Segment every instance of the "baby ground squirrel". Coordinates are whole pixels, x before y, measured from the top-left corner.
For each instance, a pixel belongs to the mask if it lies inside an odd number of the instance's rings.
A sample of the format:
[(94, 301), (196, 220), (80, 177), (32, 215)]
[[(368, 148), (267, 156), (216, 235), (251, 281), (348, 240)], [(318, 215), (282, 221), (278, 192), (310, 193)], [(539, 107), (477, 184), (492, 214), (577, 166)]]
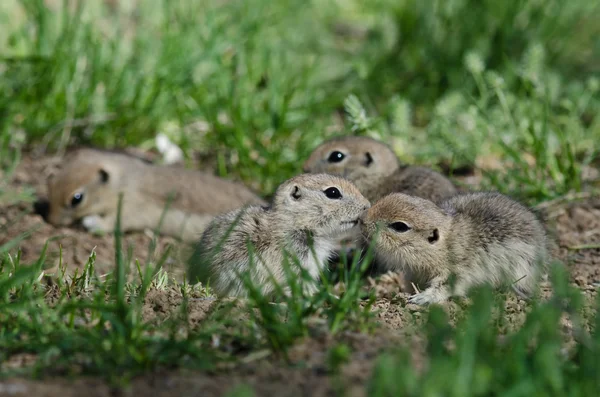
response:
[(185, 242), (197, 239), (216, 214), (231, 210), (247, 203), (264, 204), (262, 200), (245, 186), (209, 174), (177, 167), (158, 166), (126, 154), (102, 150), (86, 148), (75, 150), (64, 157), (60, 171), (48, 179), (49, 210), (47, 220), (53, 225), (67, 225), (81, 219), (83, 226), (90, 231), (113, 231), (116, 219), (119, 193), (123, 193), (121, 227), (123, 231), (142, 230), (148, 228), (156, 228), (167, 204), (171, 201), (160, 230), (164, 234), (181, 237)]
[[(339, 234), (355, 227), (361, 214), (370, 207), (370, 203), (353, 184), (339, 177), (325, 174), (302, 174), (288, 180), (277, 188), (270, 207), (250, 206), (217, 217), (205, 231), (189, 262), (188, 279), (193, 283), (200, 281), (208, 284), (218, 296), (246, 296), (244, 285), (238, 274), (248, 274), (254, 285), (259, 285), (267, 296), (274, 291), (274, 285), (270, 281), (272, 276), (277, 283), (285, 282), (284, 262), (287, 256), (291, 264), (295, 257), (315, 282), (324, 268), (327, 260), (332, 253)], [(303, 286), (307, 292), (315, 292), (316, 286), (308, 283)], [(248, 243), (253, 246), (253, 259), (251, 264)]]
[[(496, 287), (509, 282), (519, 295), (531, 295), (537, 284), (537, 278), (545, 266), (547, 252), (545, 228), (530, 210), (508, 197), (498, 193), (477, 192), (458, 195), (441, 202), (439, 206), (428, 200), (399, 193), (390, 194), (377, 202), (361, 218), (361, 231), (366, 241), (371, 241), (376, 235), (374, 249), (377, 262), (390, 270), (403, 270), (408, 283), (428, 286), (424, 291), (411, 296), (410, 302), (418, 304), (437, 303), (445, 301), (452, 295), (464, 295), (470, 287), (487, 283)], [(455, 277), (454, 291), (450, 291), (449, 278)]]
[(381, 142), (371, 138), (358, 136), (332, 138), (316, 148), (306, 161), (303, 168), (305, 172), (326, 173), (343, 176), (355, 184), (367, 199), (374, 203), (378, 199), (392, 192), (400, 192), (435, 201), (445, 198), (457, 193), (457, 189), (451, 181), (436, 171), (423, 167), (402, 165), (391, 148)]

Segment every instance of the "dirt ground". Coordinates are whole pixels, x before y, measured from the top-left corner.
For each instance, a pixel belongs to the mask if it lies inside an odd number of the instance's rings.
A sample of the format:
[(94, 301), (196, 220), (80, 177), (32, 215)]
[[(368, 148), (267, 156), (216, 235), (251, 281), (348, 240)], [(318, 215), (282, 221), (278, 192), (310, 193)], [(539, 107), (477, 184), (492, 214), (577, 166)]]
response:
[[(376, 358), (380, 353), (402, 345), (411, 346), (417, 366), (423, 342), (409, 325), (423, 316), (423, 309), (405, 304), (408, 294), (400, 291), (400, 275), (387, 274), (377, 281), (370, 279), (367, 284), (375, 289), (377, 297), (375, 305), (377, 321), (382, 325), (371, 335), (347, 332), (333, 338), (325, 333), (314, 335), (298, 342), (291, 352), (291, 365), (255, 351), (234, 367), (212, 373), (182, 371), (154, 373), (134, 379), (126, 390), (114, 390), (103, 381), (91, 378), (80, 378), (73, 380), (54, 378), (35, 381), (24, 379), (0, 379), (0, 396), (88, 396), (141, 395), (170, 396), (221, 395), (242, 384), (250, 385), (257, 395), (301, 396), (332, 396), (342, 385), (348, 396), (366, 396), (365, 384), (369, 378)], [(69, 270), (82, 269), (93, 249), (97, 256), (97, 271), (101, 274), (111, 271), (114, 263), (113, 236), (94, 236), (85, 232), (80, 228), (54, 228), (33, 212), (33, 204), (20, 202), (10, 203), (0, 202), (0, 246), (25, 233), (29, 233), (19, 245), (22, 251), (22, 262), (29, 263), (37, 260), (48, 238), (57, 237), (49, 242), (45, 266), (49, 274), (56, 271), (59, 259), (59, 250), (62, 246), (62, 260)], [(600, 243), (600, 197), (584, 197), (548, 205), (544, 210), (550, 232), (556, 241), (555, 256), (567, 265), (573, 282), (580, 287), (588, 300), (593, 299), (600, 281), (600, 249), (585, 247)], [(58, 164), (58, 160), (50, 157), (33, 158), (29, 155), (19, 164), (9, 188), (13, 191), (23, 191), (29, 187), (33, 187), (38, 197), (45, 197), (47, 177)], [(153, 291), (147, 296), (144, 316), (151, 321), (177, 309), (182, 298), (175, 290), (162, 291)], [(162, 253), (169, 243), (176, 248), (168, 263), (170, 276), (178, 281), (183, 274), (182, 259), (187, 250), (173, 239), (160, 237), (157, 252)], [(326, 365), (328, 349), (340, 342), (350, 346), (352, 353), (348, 362), (338, 374), (331, 374)], [(142, 264), (148, 261), (148, 246), (152, 238), (149, 233), (127, 234), (125, 242), (133, 248), (133, 259), (139, 259)], [(210, 301), (194, 301), (190, 305), (190, 320), (197, 324), (203, 321), (216, 302)], [(518, 324), (524, 318), (526, 305), (515, 297), (508, 301), (510, 321)]]

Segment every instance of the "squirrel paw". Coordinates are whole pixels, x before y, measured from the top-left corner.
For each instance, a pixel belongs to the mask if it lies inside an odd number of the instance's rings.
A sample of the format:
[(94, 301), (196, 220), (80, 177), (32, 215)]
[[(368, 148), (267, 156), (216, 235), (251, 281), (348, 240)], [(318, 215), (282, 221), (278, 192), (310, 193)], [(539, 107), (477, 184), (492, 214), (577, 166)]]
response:
[(111, 230), (106, 227), (106, 223), (104, 219), (97, 215), (90, 215), (82, 218), (82, 225), (90, 232), (107, 232)]
[(429, 288), (421, 292), (413, 295), (408, 298), (408, 303), (420, 305), (425, 305), (435, 303), (440, 303), (444, 302), (448, 299), (448, 295), (443, 289), (437, 288)]

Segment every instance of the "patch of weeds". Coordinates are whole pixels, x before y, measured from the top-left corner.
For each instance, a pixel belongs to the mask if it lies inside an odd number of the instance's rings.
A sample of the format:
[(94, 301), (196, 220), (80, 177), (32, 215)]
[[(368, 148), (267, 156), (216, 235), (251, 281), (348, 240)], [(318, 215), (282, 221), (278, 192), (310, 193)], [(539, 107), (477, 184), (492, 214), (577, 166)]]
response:
[[(531, 76), (519, 74), (516, 78), (524, 85), (518, 93), (509, 91), (503, 77), (493, 71), (484, 71), (471, 67), (472, 79), (477, 82), (478, 92), (470, 97), (459, 91), (450, 93), (439, 101), (423, 136), (423, 158), (432, 159), (448, 163), (451, 171), (466, 164), (470, 167), (478, 166), (484, 176), (479, 187), (484, 190), (496, 190), (533, 205), (585, 189), (584, 170), (599, 154), (598, 148), (592, 143), (600, 137), (600, 129), (593, 125), (589, 125), (580, 117), (583, 113), (600, 108), (600, 101), (594, 99), (600, 91), (600, 85), (593, 78), (576, 93), (589, 99), (580, 102), (566, 90), (549, 95), (550, 86), (541, 80), (531, 81)], [(356, 96), (349, 96), (346, 103), (349, 124), (355, 133), (368, 135), (386, 141), (390, 136), (392, 148), (401, 154), (407, 150), (402, 145), (408, 133), (396, 130), (394, 126), (381, 122), (381, 117), (371, 118)], [(548, 73), (542, 70), (540, 74)]]
[[(597, 147), (590, 145), (600, 131), (587, 126), (581, 115), (597, 106), (596, 101), (579, 101), (567, 91), (553, 86), (551, 78), (545, 79), (539, 76), (552, 76), (541, 65), (534, 78), (524, 72), (515, 77), (524, 87), (516, 93), (509, 90), (504, 78), (494, 71), (484, 71), (471, 67), (472, 79), (477, 82), (478, 91), (475, 97), (469, 100), (459, 94), (448, 100), (445, 108), (440, 107), (440, 117), (433, 120), (428, 129), (435, 135), (441, 137), (452, 150), (457, 159), (462, 157), (463, 161), (482, 164), (484, 175), (483, 188), (492, 188), (512, 195), (533, 204), (582, 190), (584, 184), (582, 171), (597, 155)], [(598, 88), (591, 82), (577, 93), (591, 99), (598, 94)], [(491, 152), (486, 157), (480, 157), (476, 148), (481, 141)], [(466, 139), (462, 142), (455, 139), (457, 129)], [(519, 67), (526, 71), (526, 63)]]
[(309, 153), (310, 145), (331, 123), (331, 116), (348, 92), (346, 81), (352, 68), (352, 59), (336, 46), (336, 36), (329, 30), (326, 19), (334, 5), (326, 7), (297, 0), (274, 4), (252, 0), (245, 2), (141, 2), (132, 8), (117, 6), (112, 9), (100, 2), (81, 2), (74, 8), (63, 2), (51, 6), (42, 1), (18, 2), (0, 8), (0, 19), (6, 19), (6, 40), (0, 39), (0, 90), (6, 94), (7, 128), (11, 135), (23, 130), (26, 143), (37, 143), (52, 150), (61, 150), (75, 142), (107, 146), (141, 145), (152, 148), (156, 132), (163, 132), (190, 157), (198, 152), (212, 163), (221, 176), (233, 173), (267, 191), (296, 172), (298, 161)]
[[(121, 241), (120, 220), (115, 227), (116, 270), (102, 279), (94, 273), (95, 253), (91, 254), (81, 274), (67, 277), (64, 267), (60, 266), (55, 277), (58, 288), (51, 304), (45, 297), (49, 287), (44, 282), (41, 266), (44, 253), (33, 267), (20, 263), (20, 256), (3, 255), (0, 265), (0, 357), (1, 373), (8, 374), (26, 373), (41, 376), (48, 374), (93, 374), (103, 376), (114, 382), (121, 382), (137, 374), (159, 368), (183, 365), (198, 368), (209, 368), (213, 366), (212, 354), (203, 346), (208, 336), (201, 333), (191, 332), (178, 315), (157, 326), (142, 322), (142, 308), (145, 296), (152, 285), (159, 286), (164, 284), (164, 273), (151, 266), (146, 265), (137, 286), (128, 286), (126, 282), (126, 272)], [(35, 356), (34, 367), (16, 367), (11, 365), (11, 358), (24, 354)]]
[[(504, 306), (502, 300), (495, 300), (490, 287), (479, 288), (472, 296), (472, 304), (454, 327), (450, 326), (445, 312), (438, 306), (431, 306), (425, 331), (428, 343), (426, 363), (423, 370), (418, 371), (414, 366), (406, 349), (394, 354), (385, 353), (379, 360), (370, 383), (370, 395), (379, 396), (404, 395), (440, 395), (463, 396), (488, 395), (595, 395), (600, 389), (597, 376), (589, 376), (600, 371), (597, 359), (599, 344), (596, 330), (587, 335), (577, 314), (583, 302), (579, 289), (569, 285), (567, 273), (560, 267), (555, 267), (552, 275), (554, 294), (548, 301), (534, 301), (523, 326), (511, 334), (504, 335), (493, 325), (497, 316), (503, 316)], [(573, 322), (576, 346), (571, 349), (565, 347), (561, 324), (561, 316), (566, 313)], [(596, 362), (587, 361), (596, 356)]]
[(312, 278), (293, 257), (284, 264), (287, 277), (282, 286), (272, 280), (275, 286), (275, 293), (271, 296), (264, 296), (259, 286), (253, 285), (246, 277), (245, 284), (249, 292), (250, 308), (254, 308), (257, 314), (255, 318), (256, 323), (263, 331), (272, 349), (285, 355), (287, 348), (298, 338), (310, 335), (314, 331), (319, 332), (319, 324), (324, 325), (320, 319), (326, 319), (326, 331), (335, 334), (347, 328), (356, 328), (366, 331), (373, 327), (371, 307), (375, 298), (371, 293), (364, 304), (363, 275), (369, 264), (369, 259), (359, 264), (357, 254), (350, 265), (344, 258), (339, 267), (343, 282), (335, 285), (330, 283), (324, 274), (321, 278), (323, 284), (312, 294), (304, 287), (315, 282)]
[[(297, 338), (308, 336), (309, 328), (308, 320), (317, 313), (318, 307), (312, 299), (309, 291), (306, 286), (315, 283), (309, 273), (299, 264), (295, 258), (286, 255), (286, 259), (282, 265), (286, 276), (284, 283), (280, 284), (270, 275), (270, 281), (274, 287), (274, 292), (270, 294), (264, 294), (262, 285), (254, 284), (250, 277), (252, 270), (241, 276), (248, 293), (249, 311), (255, 323), (262, 332), (264, 337), (272, 350), (283, 353), (286, 357), (287, 349)], [(255, 251), (251, 247), (251, 265), (257, 258)]]
[[(364, 92), (375, 100), (399, 94), (419, 108), (415, 115), (419, 124), (429, 119), (431, 108), (440, 98), (453, 91), (464, 90), (467, 96), (477, 89), (473, 81), (466, 80), (463, 60), (469, 53), (478, 52), (481, 66), (496, 70), (502, 74), (514, 76), (511, 69), (515, 61), (520, 59), (535, 45), (543, 43), (556, 72), (569, 77), (587, 77), (595, 73), (591, 65), (598, 56), (598, 26), (594, 23), (600, 12), (598, 5), (581, 0), (565, 3), (560, 0), (547, 0), (524, 3), (519, 0), (508, 0), (500, 4), (490, 1), (466, 0), (447, 2), (441, 0), (425, 3), (413, 0), (401, 1), (386, 0), (365, 6), (362, 12), (376, 21), (370, 23), (370, 46), (361, 47), (357, 55), (365, 79)], [(360, 51), (371, 58), (371, 62), (362, 59)]]
[(372, 308), (376, 298), (373, 292), (364, 290), (364, 276), (371, 265), (373, 260), (373, 243), (365, 249), (353, 253), (351, 262), (348, 262), (347, 254), (343, 251), (335, 273), (338, 283), (334, 284), (328, 282), (328, 278), (323, 276), (325, 288), (323, 294), (324, 307), (322, 312), (328, 319), (330, 332), (335, 333), (350, 327), (365, 332), (371, 331), (375, 325)]
[[(558, 0), (543, 0), (523, 6), (518, 0), (501, 3), (470, 0), (425, 3), (385, 0), (366, 5), (355, 1), (312, 4), (297, 0), (268, 5), (261, 0), (204, 4), (187, 0), (179, 2), (143, 2), (134, 7), (108, 7), (99, 2), (80, 2), (77, 7), (41, 2), (12, 2), (0, 8), (0, 18), (6, 19), (6, 38), (0, 41), (0, 89), (7, 94), (0, 101), (0, 154), (6, 153), (7, 142), (16, 150), (0, 161), (17, 155), (23, 144), (40, 143), (44, 148), (61, 149), (70, 144), (89, 143), (101, 146), (137, 145), (152, 148), (156, 132), (163, 132), (190, 157), (198, 155), (221, 176), (235, 175), (267, 195), (281, 182), (300, 171), (299, 165), (319, 142), (343, 131), (372, 135), (391, 144), (404, 162), (460, 167), (500, 160), (502, 168), (485, 176), (487, 186), (536, 202), (582, 188), (581, 168), (598, 156), (594, 143), (598, 140), (600, 104), (597, 74), (599, 5), (582, 0), (565, 3)], [(343, 106), (355, 110), (346, 128), (338, 117)], [(378, 114), (375, 124), (369, 124), (367, 114)]]

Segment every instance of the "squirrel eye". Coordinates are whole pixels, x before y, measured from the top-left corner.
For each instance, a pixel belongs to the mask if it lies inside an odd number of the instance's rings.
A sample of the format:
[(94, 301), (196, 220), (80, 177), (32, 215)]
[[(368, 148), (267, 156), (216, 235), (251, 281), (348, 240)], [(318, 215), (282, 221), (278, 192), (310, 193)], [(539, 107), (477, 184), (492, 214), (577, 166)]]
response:
[(78, 192), (74, 194), (71, 200), (71, 207), (73, 207), (73, 208), (79, 205), (82, 201), (84, 196), (83, 193), (79, 192)]
[(342, 161), (345, 157), (345, 155), (339, 151), (334, 151), (329, 155), (328, 160), (328, 162), (333, 163), (337, 163)]
[(330, 199), (341, 199), (342, 197), (342, 195), (338, 189), (334, 187), (331, 187), (324, 190), (325, 195)]
[(412, 228), (405, 223), (403, 222), (396, 222), (389, 225), (390, 228), (398, 232), (403, 233), (408, 231)]

